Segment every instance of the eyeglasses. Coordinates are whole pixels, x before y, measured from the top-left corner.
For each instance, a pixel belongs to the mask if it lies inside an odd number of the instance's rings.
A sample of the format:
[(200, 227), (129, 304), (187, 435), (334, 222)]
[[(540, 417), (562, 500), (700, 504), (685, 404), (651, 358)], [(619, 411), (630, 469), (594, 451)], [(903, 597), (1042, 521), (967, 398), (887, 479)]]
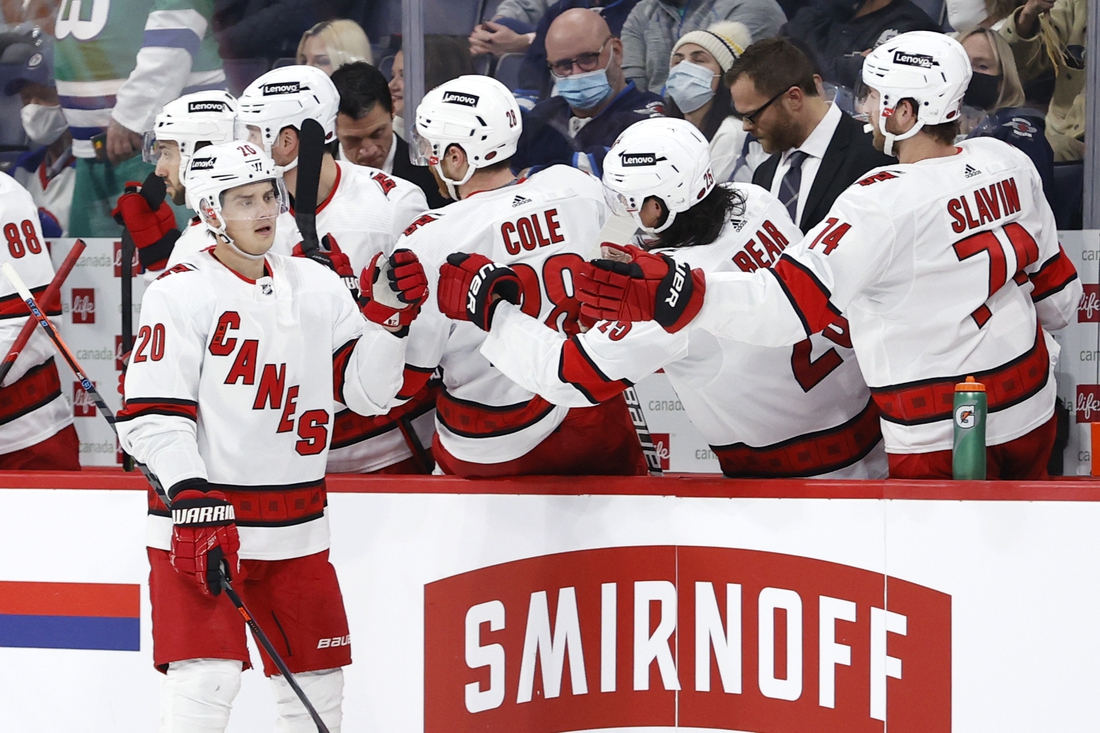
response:
[(740, 113), (731, 102), (730, 109), (730, 113), (736, 120), (747, 120), (751, 125), (756, 125), (758, 117), (771, 105), (777, 100), (788, 92), (792, 87), (788, 87), (775, 95), (762, 105), (755, 110), (749, 113)]
[(596, 70), (601, 55), (606, 45), (614, 36), (609, 36), (604, 42), (597, 52), (590, 52), (581, 54), (574, 58), (560, 60), (548, 63), (548, 65), (553, 75), (560, 78), (568, 76), (572, 73), (573, 67), (576, 66), (583, 72), (588, 72)]

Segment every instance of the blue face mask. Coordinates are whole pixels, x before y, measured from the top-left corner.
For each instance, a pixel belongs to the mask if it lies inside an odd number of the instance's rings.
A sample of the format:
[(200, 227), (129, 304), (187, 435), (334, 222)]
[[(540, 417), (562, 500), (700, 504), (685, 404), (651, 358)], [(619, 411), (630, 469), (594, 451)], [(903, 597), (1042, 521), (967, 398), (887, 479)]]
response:
[[(607, 77), (607, 68), (556, 78), (556, 86), (558, 93), (572, 109), (588, 110), (597, 106), (609, 97), (613, 90)], [(613, 49), (610, 55), (613, 59)], [(611, 57), (607, 65), (610, 66)]]
[(713, 98), (715, 93), (711, 86), (716, 74), (707, 68), (688, 61), (682, 61), (673, 68), (666, 82), (667, 93), (682, 112), (687, 113), (693, 112), (703, 106)]

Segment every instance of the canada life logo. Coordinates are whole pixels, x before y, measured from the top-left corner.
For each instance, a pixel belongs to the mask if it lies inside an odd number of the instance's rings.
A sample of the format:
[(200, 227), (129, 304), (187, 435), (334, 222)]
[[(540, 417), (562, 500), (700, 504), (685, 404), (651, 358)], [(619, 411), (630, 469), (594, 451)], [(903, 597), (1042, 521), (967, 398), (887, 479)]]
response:
[(73, 288), (71, 292), (71, 298), (70, 313), (73, 324), (95, 324), (95, 288)]
[(670, 434), (666, 433), (651, 433), (650, 436), (660, 461), (660, 466), (663, 471), (670, 471)]
[(1100, 422), (1100, 385), (1078, 385), (1077, 389), (1075, 411), (1075, 423), (1089, 423)]
[(529, 558), (453, 576), (425, 585), (425, 733), (541, 733), (622, 728), (686, 728), (777, 733), (884, 733), (888, 721), (890, 733), (946, 733), (951, 730), (951, 596), (872, 571), (809, 558), (758, 551), (708, 547), (641, 546), (598, 549)]
[(1077, 318), (1077, 323), (1091, 323), (1100, 322), (1100, 284), (1083, 284), (1083, 293), (1078, 307)]
[[(96, 405), (89, 393), (83, 387), (79, 381), (73, 381), (73, 413), (74, 417), (94, 417), (96, 414)], [(93, 388), (96, 382), (92, 382)]]
[[(115, 241), (113, 253), (114, 277), (118, 278), (122, 278), (122, 246), (121, 241)], [(133, 277), (144, 272), (144, 268), (141, 264), (136, 247), (133, 251), (131, 262), (131, 273)]]

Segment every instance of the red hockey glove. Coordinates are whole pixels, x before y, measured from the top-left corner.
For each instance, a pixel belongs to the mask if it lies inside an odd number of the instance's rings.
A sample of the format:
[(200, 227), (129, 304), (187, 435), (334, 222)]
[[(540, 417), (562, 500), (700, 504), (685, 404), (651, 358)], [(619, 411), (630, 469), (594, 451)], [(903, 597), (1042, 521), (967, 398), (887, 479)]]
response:
[(175, 215), (165, 198), (165, 186), (163, 181), (152, 172), (143, 184), (128, 181), (111, 216), (128, 230), (137, 248), (140, 262), (147, 270), (159, 270), (164, 268), (180, 233), (176, 226)]
[(355, 300), (359, 300), (359, 282), (350, 263), (349, 257), (343, 253), (334, 237), (330, 234), (326, 234), (321, 240), (319, 248), (314, 249), (307, 253), (303, 252), (303, 246), (301, 242), (294, 246), (291, 256), (300, 257), (312, 260), (332, 270), (341, 277)]
[[(398, 335), (406, 335), (408, 326), (417, 316), (428, 295), (427, 279), (419, 259), (410, 249), (398, 249), (387, 259), (380, 253), (375, 256), (368, 267), (361, 273), (361, 285), (364, 289), (365, 301), (360, 309), (368, 320), (390, 328), (399, 328)], [(369, 296), (366, 289), (369, 285)]]
[(442, 313), (452, 319), (469, 321), (487, 332), (491, 326), (492, 315), (500, 298), (520, 306), (523, 298), (523, 286), (514, 270), (506, 266), (498, 264), (479, 254), (452, 253), (441, 267), (439, 280), (438, 305)]
[(676, 261), (665, 255), (650, 254), (638, 247), (616, 247), (631, 257), (630, 263), (603, 259), (592, 261), (591, 266), (577, 273), (577, 297), (582, 302), (581, 313), (584, 318), (625, 322), (655, 320), (667, 331), (674, 333), (690, 323), (702, 306), (705, 292), (705, 279), (702, 270), (691, 270), (686, 263)]
[(198, 488), (188, 488), (178, 493), (172, 501), (173, 532), (170, 562), (176, 570), (186, 576), (192, 577), (206, 596), (217, 596), (221, 591), (220, 565), (226, 562), (230, 580), (238, 576), (240, 544), (233, 507), (222, 492), (200, 490), (206, 484), (202, 481)]

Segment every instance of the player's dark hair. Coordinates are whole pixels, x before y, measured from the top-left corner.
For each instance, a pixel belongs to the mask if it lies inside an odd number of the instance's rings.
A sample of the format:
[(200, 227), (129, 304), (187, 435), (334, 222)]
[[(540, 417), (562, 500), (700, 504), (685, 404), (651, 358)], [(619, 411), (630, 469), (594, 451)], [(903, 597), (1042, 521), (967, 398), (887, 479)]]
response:
[[(732, 100), (728, 86), (719, 83), (714, 96), (711, 107), (703, 118), (701, 131), (708, 141), (712, 141), (718, 129), (728, 116)], [(686, 118), (684, 114), (675, 103), (670, 95), (665, 102), (667, 116), (682, 119)]]
[[(672, 225), (667, 229), (657, 234), (657, 241), (649, 248), (677, 248), (706, 245), (715, 241), (730, 218), (743, 215), (745, 210), (745, 197), (739, 190), (718, 185), (705, 198), (686, 211), (677, 213)], [(663, 211), (658, 226), (667, 220), (668, 210), (663, 201), (651, 196), (645, 200), (655, 199)]]
[(338, 112), (346, 115), (353, 120), (357, 120), (368, 114), (377, 103), (388, 113), (393, 111), (392, 97), (386, 80), (382, 73), (368, 63), (360, 61), (346, 64), (335, 71), (330, 77), (340, 96)]
[[(932, 125), (926, 125), (921, 128), (921, 132), (927, 134), (938, 142), (947, 145), (953, 144), (960, 133), (961, 121), (961, 117), (953, 121)], [(919, 105), (915, 99), (909, 98), (904, 98), (897, 103), (899, 104), (908, 102), (915, 113), (919, 120)]]
[(751, 44), (740, 57), (736, 59), (722, 80), (726, 86), (731, 86), (743, 75), (748, 76), (758, 93), (769, 98), (795, 86), (799, 87), (806, 96), (819, 96), (814, 76), (816, 72), (814, 63), (807, 54), (788, 38), (769, 38)]

